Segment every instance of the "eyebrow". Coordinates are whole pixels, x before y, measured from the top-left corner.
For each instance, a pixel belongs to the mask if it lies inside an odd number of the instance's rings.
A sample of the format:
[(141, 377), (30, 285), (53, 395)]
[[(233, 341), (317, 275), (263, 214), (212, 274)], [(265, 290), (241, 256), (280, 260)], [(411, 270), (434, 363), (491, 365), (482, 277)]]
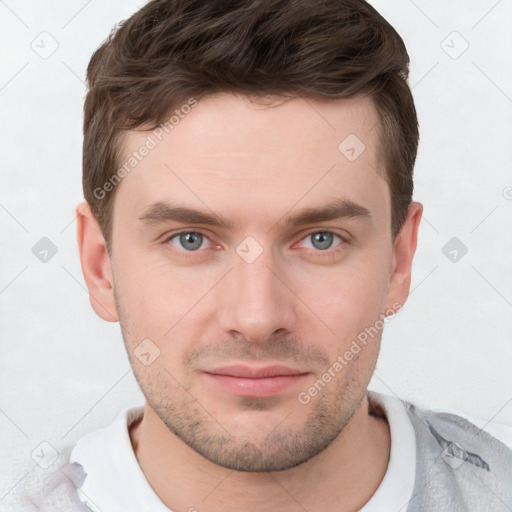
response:
[[(158, 201), (149, 205), (138, 218), (143, 225), (159, 225), (171, 221), (189, 224), (202, 224), (214, 227), (223, 228), (229, 231), (234, 231), (237, 226), (230, 220), (211, 212), (206, 212), (162, 201)], [(304, 208), (294, 215), (285, 217), (283, 222), (286, 227), (298, 227), (309, 224), (346, 218), (360, 218), (371, 221), (372, 217), (369, 209), (349, 199), (339, 199), (324, 206)]]

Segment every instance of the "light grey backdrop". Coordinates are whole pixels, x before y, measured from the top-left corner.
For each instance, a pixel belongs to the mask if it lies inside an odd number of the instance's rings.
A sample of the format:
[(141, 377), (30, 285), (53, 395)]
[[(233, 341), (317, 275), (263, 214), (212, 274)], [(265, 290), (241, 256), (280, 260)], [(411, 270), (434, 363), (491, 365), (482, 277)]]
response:
[[(143, 2), (84, 0), (66, 1), (0, 0), (1, 65), (0, 70), (0, 153), (2, 184), (0, 191), (1, 258), (0, 279), (0, 433), (0, 500), (28, 471), (47, 442), (58, 450), (90, 431), (110, 423), (122, 408), (144, 402), (126, 356), (118, 324), (102, 322), (91, 309), (80, 267), (75, 236), (74, 206), (81, 200), (81, 132), (85, 69), (92, 53), (117, 22), (133, 13)], [(458, 0), (372, 0), (373, 4), (404, 38), (411, 57), (411, 84), (419, 115), (421, 138), (416, 170), (415, 198), (425, 206), (410, 296), (403, 310), (385, 329), (379, 363), (370, 388), (414, 401), (424, 407), (453, 409), (481, 419), (512, 425), (512, 34), (512, 0), (470, 2)], [(57, 249), (56, 255), (36, 244), (46, 236)]]

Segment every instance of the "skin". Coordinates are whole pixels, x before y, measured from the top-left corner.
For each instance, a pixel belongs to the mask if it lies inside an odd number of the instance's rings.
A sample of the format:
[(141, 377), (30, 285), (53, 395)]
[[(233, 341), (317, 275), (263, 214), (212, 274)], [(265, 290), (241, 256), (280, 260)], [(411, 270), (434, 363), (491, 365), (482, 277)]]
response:
[[(368, 502), (382, 481), (389, 461), (390, 437), (387, 420), (368, 414), (367, 386), (374, 371), (380, 345), (381, 331), (307, 404), (299, 403), (297, 394), (310, 388), (350, 345), (359, 334), (407, 298), (423, 205), (413, 202), (397, 239), (392, 241), (390, 194), (377, 153), (378, 117), (371, 98), (330, 101), (296, 99), (264, 106), (240, 95), (220, 94), (204, 98), (116, 187), (111, 256), (107, 252), (101, 230), (86, 203), (77, 205), (77, 234), (83, 273), (95, 312), (106, 321), (119, 321), (132, 368), (146, 399), (143, 419), (129, 430), (134, 451), (147, 480), (165, 505), (176, 511), (269, 511), (354, 511)], [(299, 383), (269, 397), (238, 396), (212, 383), (202, 370), (226, 363), (253, 365), (284, 364), (307, 374)], [(236, 223), (236, 230), (172, 221), (147, 225), (139, 220), (146, 207), (155, 201), (168, 201), (222, 216)], [(288, 228), (283, 221), (304, 208), (321, 207), (337, 198), (349, 199), (369, 209), (370, 217), (351, 217)], [(356, 134), (367, 148), (351, 162), (337, 148), (349, 134)], [(150, 365), (143, 365), (133, 351), (146, 338), (161, 352)], [(250, 235), (264, 251), (249, 264), (235, 249)], [(123, 145), (126, 156), (143, 144), (149, 132), (138, 130), (125, 133)], [(193, 243), (170, 237), (181, 231), (204, 234), (195, 252)], [(335, 233), (319, 249), (314, 233)]]

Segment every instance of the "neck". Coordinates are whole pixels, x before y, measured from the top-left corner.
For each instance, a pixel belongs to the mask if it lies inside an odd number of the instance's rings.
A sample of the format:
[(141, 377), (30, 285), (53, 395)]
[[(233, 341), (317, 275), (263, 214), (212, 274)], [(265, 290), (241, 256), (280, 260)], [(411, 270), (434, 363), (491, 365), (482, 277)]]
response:
[(283, 512), (302, 510), (318, 510), (323, 509), (345, 512), (357, 510), (366, 504), (382, 482), (388, 465), (391, 441), (389, 427), (382, 410), (366, 396), (339, 436), (323, 451), (305, 463), (285, 471), (260, 473), (240, 472), (227, 469), (214, 464), (198, 454), (171, 432), (146, 403), (142, 420), (130, 427), (130, 435), (134, 452), (147, 480), (162, 502), (173, 511), (228, 512), (239, 510), (262, 512), (278, 509)]

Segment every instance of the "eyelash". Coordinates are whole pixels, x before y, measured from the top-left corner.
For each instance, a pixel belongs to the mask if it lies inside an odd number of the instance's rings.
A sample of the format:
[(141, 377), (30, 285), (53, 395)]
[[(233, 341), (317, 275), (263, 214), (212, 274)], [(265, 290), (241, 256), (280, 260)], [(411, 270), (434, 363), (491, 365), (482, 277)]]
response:
[[(327, 257), (336, 255), (343, 247), (347, 243), (347, 239), (340, 234), (334, 231), (326, 229), (326, 230), (316, 229), (307, 233), (300, 238), (301, 242), (311, 235), (319, 233), (336, 235), (342, 242), (333, 248), (321, 250), (310, 249), (322, 257)], [(211, 242), (207, 234), (199, 230), (184, 230), (172, 234), (166, 237), (163, 243), (168, 244), (174, 238), (184, 234), (200, 234)], [(195, 251), (189, 251), (183, 250), (178, 252), (185, 253), (186, 258), (194, 257), (195, 253), (201, 252), (201, 248)], [(186, 254), (186, 253), (190, 253), (190, 255)]]

